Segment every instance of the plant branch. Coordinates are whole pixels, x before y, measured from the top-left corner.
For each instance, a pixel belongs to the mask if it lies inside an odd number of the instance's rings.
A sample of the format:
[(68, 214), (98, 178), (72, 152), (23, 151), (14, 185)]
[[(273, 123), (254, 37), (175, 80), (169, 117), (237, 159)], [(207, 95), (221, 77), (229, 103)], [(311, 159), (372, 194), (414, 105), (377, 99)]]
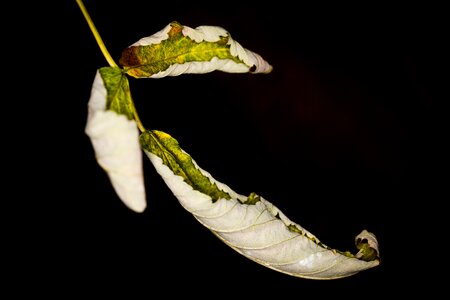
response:
[(82, 1), (83, 0), (76, 0), (76, 1), (82, 12), (94, 36), (97, 43), (105, 58), (111, 67), (117, 67), (117, 65), (108, 51), (105, 45), (90, 16)]

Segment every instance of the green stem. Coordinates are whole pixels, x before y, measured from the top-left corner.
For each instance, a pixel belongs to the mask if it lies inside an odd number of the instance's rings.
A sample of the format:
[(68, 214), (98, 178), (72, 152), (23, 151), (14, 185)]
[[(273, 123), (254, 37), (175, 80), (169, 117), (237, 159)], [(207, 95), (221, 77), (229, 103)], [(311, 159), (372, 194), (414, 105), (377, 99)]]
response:
[(131, 101), (131, 106), (134, 116), (134, 118), (140, 131), (143, 132), (147, 131), (146, 130), (141, 121), (139, 117), (135, 106), (133, 101)]
[(111, 67), (117, 67), (117, 65), (108, 51), (106, 47), (91, 18), (89, 14), (82, 1), (83, 0), (76, 0), (76, 1), (82, 12), (94, 36), (100, 49), (102, 52), (105, 58)]

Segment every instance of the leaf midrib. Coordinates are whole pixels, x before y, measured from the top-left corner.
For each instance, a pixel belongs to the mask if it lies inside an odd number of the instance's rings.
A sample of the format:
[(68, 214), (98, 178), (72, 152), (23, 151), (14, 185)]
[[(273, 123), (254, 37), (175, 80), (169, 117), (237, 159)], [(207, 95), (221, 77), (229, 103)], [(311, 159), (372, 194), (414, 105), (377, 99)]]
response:
[[(176, 59), (183, 56), (187, 56), (189, 54), (197, 53), (194, 51), (188, 51), (190, 52), (185, 52), (181, 54), (168, 57), (164, 59), (156, 60), (153, 61), (148, 63), (136, 65), (131, 67), (127, 67), (126, 69), (128, 70), (146, 67), (147, 66), (156, 65), (156, 64)], [(199, 62), (208, 62), (213, 58), (218, 56), (212, 56), (210, 60), (207, 61), (203, 60), (198, 60)], [(223, 49), (228, 50), (228, 48), (226, 47), (219, 47), (221, 48), (217, 48), (214, 50), (219, 50)], [(215, 52), (217, 52), (213, 50), (206, 50), (208, 51), (204, 51), (201, 53)], [(191, 61), (187, 61), (182, 64), (187, 63), (197, 61), (197, 60), (193, 60)], [(231, 61), (231, 58), (227, 58), (230, 59)], [(230, 54), (232, 57), (231, 53)]]

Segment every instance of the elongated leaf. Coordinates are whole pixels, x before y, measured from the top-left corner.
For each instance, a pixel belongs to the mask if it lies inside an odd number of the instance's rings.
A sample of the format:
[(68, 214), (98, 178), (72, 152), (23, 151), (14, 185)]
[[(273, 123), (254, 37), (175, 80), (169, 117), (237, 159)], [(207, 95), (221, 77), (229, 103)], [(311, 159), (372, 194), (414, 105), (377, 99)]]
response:
[(88, 116), (85, 131), (92, 143), (98, 164), (106, 171), (117, 194), (127, 207), (137, 212), (142, 212), (146, 206), (145, 190), (143, 178), (142, 153), (139, 143), (139, 132), (135, 121), (131, 119), (133, 115), (130, 106), (132, 102), (129, 91), (127, 78), (121, 73), (120, 69), (107, 67), (98, 70), (92, 87), (90, 99), (88, 105)]
[(331, 248), (322, 243), (319, 239), (298, 224), (291, 221), (277, 208), (262, 197), (252, 193), (247, 197), (236, 193), (226, 185), (217, 181), (207, 172), (201, 169), (189, 155), (181, 149), (176, 140), (166, 133), (153, 130), (141, 134), (140, 141), (142, 147), (160, 175), (185, 209), (193, 214), (197, 220), (233, 249), (252, 260), (274, 270), (294, 276), (313, 279), (333, 279), (349, 276), (361, 271), (377, 266), (380, 261), (379, 256), (378, 243), (374, 235), (364, 230), (355, 238), (356, 246), (359, 251), (354, 255), (349, 252), (342, 252)]
[(258, 73), (268, 73), (273, 69), (260, 55), (243, 48), (240, 44), (233, 40), (227, 31), (221, 27), (211, 26), (200, 26), (195, 29), (182, 25), (177, 22), (172, 22), (162, 30), (151, 36), (140, 40), (123, 51), (120, 62), (127, 74), (137, 78), (146, 77), (158, 78), (168, 76), (177, 76), (184, 73), (207, 73), (216, 70), (234, 73), (243, 73), (247, 72)]

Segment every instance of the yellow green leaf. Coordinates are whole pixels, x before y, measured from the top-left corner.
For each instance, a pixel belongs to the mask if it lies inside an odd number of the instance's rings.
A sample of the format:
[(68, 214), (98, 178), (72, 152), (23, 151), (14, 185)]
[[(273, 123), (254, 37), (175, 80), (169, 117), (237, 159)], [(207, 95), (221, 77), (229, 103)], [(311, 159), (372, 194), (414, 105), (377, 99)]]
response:
[(194, 29), (173, 21), (162, 30), (153, 35), (140, 40), (124, 50), (119, 62), (123, 67), (125, 72), (131, 76), (138, 78), (147, 77), (158, 78), (168, 76), (176, 76), (186, 73), (207, 73), (216, 70), (233, 73), (269, 73), (273, 68), (259, 55), (242, 47), (238, 42), (234, 41), (225, 29), (215, 26), (200, 26)]

